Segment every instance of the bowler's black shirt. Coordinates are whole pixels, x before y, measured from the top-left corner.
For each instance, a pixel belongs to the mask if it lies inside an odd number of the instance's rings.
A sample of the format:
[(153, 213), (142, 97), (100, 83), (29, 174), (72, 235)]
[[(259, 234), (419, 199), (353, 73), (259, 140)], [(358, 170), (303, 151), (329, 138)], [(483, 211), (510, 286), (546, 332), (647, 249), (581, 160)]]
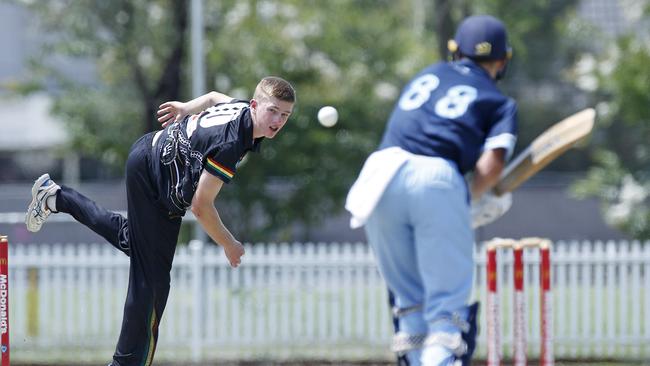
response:
[(200, 175), (204, 170), (228, 183), (236, 173), (238, 162), (251, 150), (257, 151), (262, 138), (253, 139), (253, 123), (251, 118), (249, 102), (241, 100), (232, 100), (231, 102), (218, 104), (205, 110), (198, 114), (187, 116), (181, 121), (172, 124), (156, 134), (153, 141), (152, 164), (162, 201), (172, 214), (183, 214), (189, 208), (198, 185)]

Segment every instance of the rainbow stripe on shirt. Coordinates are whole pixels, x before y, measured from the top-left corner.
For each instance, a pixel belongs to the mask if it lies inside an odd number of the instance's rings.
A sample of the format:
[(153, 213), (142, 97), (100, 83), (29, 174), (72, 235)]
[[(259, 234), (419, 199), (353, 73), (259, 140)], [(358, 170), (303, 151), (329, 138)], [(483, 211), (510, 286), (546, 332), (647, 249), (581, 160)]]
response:
[(208, 168), (213, 172), (223, 177), (228, 181), (233, 178), (235, 172), (231, 170), (212, 159), (212, 158), (208, 157), (206, 163), (206, 167)]

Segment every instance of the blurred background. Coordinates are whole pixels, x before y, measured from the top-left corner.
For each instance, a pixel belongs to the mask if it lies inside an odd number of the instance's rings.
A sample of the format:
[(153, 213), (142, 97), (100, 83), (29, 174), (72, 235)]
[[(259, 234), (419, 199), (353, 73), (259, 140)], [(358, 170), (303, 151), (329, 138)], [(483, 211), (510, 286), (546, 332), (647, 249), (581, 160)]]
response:
[[(386, 344), (390, 334), (380, 278), (376, 277), (362, 230), (350, 230), (343, 205), (348, 188), (356, 177), (366, 156), (376, 148), (386, 121), (403, 85), (423, 66), (447, 57), (446, 42), (466, 15), (488, 13), (503, 19), (515, 54), (500, 88), (519, 103), (520, 132), (516, 153), (555, 122), (585, 107), (597, 108), (596, 128), (587, 144), (564, 155), (513, 193), (513, 207), (502, 219), (476, 231), (477, 243), (496, 237), (544, 236), (555, 241), (590, 243), (650, 240), (650, 107), (650, 2), (646, 0), (389, 0), (152, 0), (76, 1), (0, 0), (0, 232), (23, 249), (12, 249), (17, 296), (12, 302), (19, 336), (12, 334), (15, 359), (30, 363), (56, 359), (66, 363), (109, 358), (119, 327), (127, 262), (113, 253), (104, 254), (104, 239), (64, 217), (35, 234), (27, 232), (22, 221), (34, 178), (47, 171), (55, 181), (75, 187), (112, 211), (125, 211), (124, 164), (130, 145), (142, 134), (159, 128), (155, 114), (158, 105), (167, 100), (188, 100), (211, 90), (249, 100), (257, 81), (265, 75), (279, 75), (297, 88), (298, 102), (289, 122), (278, 138), (264, 144), (260, 155), (250, 156), (216, 204), (227, 227), (253, 250), (260, 247), (260, 268), (251, 254), (252, 278), (282, 278), (279, 270), (269, 260), (290, 253), (311, 254), (301, 243), (313, 243), (313, 253), (329, 253), (333, 265), (357, 252), (365, 272), (354, 274), (359, 267), (345, 267), (362, 283), (372, 283), (367, 300), (350, 300), (361, 312), (377, 300), (377, 320), (368, 319), (357, 337), (337, 338), (336, 333), (323, 333), (328, 345), (360, 341), (363, 351), (314, 353), (322, 358), (389, 361)], [(188, 286), (209, 286), (210, 277), (225, 287), (212, 295), (217, 303), (226, 297), (232, 308), (258, 312), (259, 298), (240, 298), (248, 277), (222, 273), (223, 257), (204, 244), (207, 239), (188, 214), (180, 240), (179, 278), (189, 278)], [(80, 254), (96, 255), (98, 265), (114, 263), (116, 291), (93, 295), (92, 288), (107, 286), (102, 273), (93, 283), (92, 268), (78, 267), (74, 273), (53, 267), (42, 273), (40, 263), (60, 254), (62, 261)], [(186, 343), (186, 354), (173, 348), (180, 329), (168, 329), (170, 337), (160, 345), (159, 360), (215, 360), (224, 355), (204, 349), (224, 342)], [(646, 256), (639, 264), (639, 297), (647, 300), (639, 309), (639, 343), (650, 344), (650, 276)], [(312, 356), (315, 340), (294, 352), (270, 352), (266, 342), (255, 352), (234, 346), (226, 359), (276, 359)], [(336, 302), (315, 332), (339, 327), (328, 322), (345, 311), (345, 294), (332, 295), (314, 295), (315, 304)], [(87, 320), (111, 316), (111, 325), (94, 327), (61, 314), (61, 326), (44, 324), (47, 317), (59, 317), (48, 303), (57, 297), (62, 314), (87, 314)], [(186, 304), (195, 314), (179, 310), (179, 317), (187, 316), (189, 335), (210, 312), (211, 299), (198, 299), (206, 305)], [(340, 117), (335, 127), (326, 128), (317, 123), (316, 113), (323, 104), (337, 107)], [(83, 290), (71, 286), (66, 294), (58, 291), (56, 282), (90, 277)], [(215, 276), (199, 275), (201, 281), (192, 283), (192, 258), (204, 258), (202, 267)], [(94, 347), (107, 351), (102, 354), (82, 354), (80, 334)], [(271, 314), (253, 335), (275, 332)], [(287, 299), (303, 296), (270, 291), (267, 298)], [(372, 343), (372, 322), (379, 322), (382, 336)], [(308, 269), (292, 267), (294, 280), (305, 277)], [(101, 313), (92, 311), (110, 297), (113, 302)], [(201, 330), (194, 341), (210, 340), (209, 330)], [(647, 347), (630, 357), (649, 360)], [(580, 322), (575, 331), (586, 334), (593, 330)], [(335, 275), (314, 273), (314, 283)], [(84, 305), (65, 301), (78, 293)], [(623, 349), (604, 358), (630, 356)], [(566, 358), (593, 357), (587, 351)], [(285, 341), (293, 343), (290, 324)], [(350, 285), (350, 297), (362, 288)], [(310, 309), (294, 317), (300, 323)], [(602, 328), (621, 330), (622, 324)]]

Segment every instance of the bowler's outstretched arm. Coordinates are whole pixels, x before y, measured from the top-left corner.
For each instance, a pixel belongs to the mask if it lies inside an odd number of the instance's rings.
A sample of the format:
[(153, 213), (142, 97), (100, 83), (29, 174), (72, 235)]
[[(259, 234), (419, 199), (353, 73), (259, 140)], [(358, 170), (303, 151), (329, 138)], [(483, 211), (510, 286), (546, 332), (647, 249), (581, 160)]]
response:
[(215, 200), (223, 185), (223, 181), (217, 177), (205, 171), (200, 176), (198, 186), (192, 201), (192, 206), (191, 210), (207, 234), (217, 243), (223, 246), (226, 255), (232, 267), (237, 267), (241, 262), (241, 258), (244, 254), (244, 250), (243, 246), (230, 232), (222, 222), (214, 204)]

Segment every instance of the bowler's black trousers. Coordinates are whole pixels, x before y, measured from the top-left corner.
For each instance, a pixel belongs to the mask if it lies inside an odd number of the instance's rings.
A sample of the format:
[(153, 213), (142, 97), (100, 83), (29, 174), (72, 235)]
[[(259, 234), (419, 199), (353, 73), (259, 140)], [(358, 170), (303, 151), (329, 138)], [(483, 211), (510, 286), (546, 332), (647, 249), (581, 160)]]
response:
[(170, 287), (170, 274), (181, 223), (181, 217), (171, 217), (159, 202), (160, 196), (151, 173), (152, 134), (147, 134), (133, 144), (126, 165), (126, 185), (128, 209), (128, 220), (121, 215), (108, 211), (69, 187), (63, 186), (57, 195), (56, 208), (59, 212), (69, 213), (78, 221), (106, 239), (115, 247), (130, 256), (130, 271), (128, 291), (125, 304), (121, 332), (113, 359), (113, 366), (148, 366), (152, 363), (158, 336), (158, 328), (167, 300)]

